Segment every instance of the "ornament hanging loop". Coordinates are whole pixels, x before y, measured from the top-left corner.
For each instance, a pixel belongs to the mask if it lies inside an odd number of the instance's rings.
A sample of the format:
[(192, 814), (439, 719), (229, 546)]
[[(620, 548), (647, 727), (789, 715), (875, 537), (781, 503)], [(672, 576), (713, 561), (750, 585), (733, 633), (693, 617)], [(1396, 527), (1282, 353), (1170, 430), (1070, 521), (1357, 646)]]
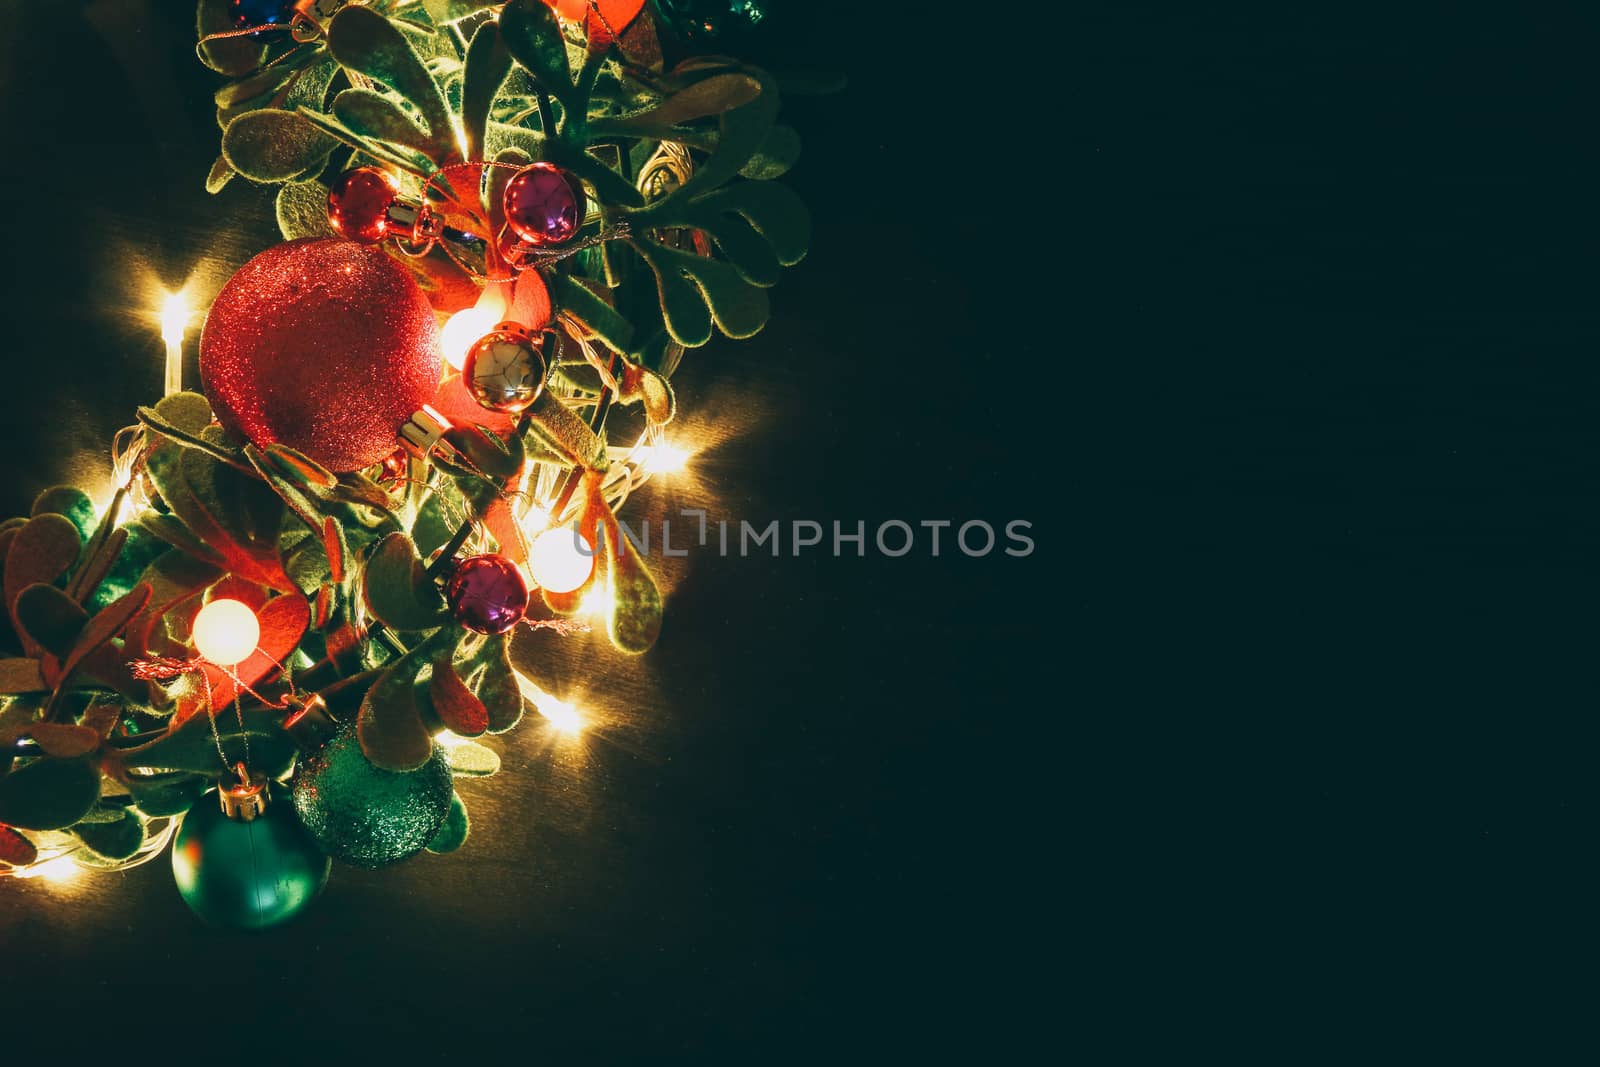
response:
[(219, 786), (218, 794), (221, 810), (232, 821), (251, 822), (265, 811), (269, 800), (268, 783), (264, 777), (250, 773), (243, 762), (238, 762), (234, 769), (240, 780), (238, 784)]

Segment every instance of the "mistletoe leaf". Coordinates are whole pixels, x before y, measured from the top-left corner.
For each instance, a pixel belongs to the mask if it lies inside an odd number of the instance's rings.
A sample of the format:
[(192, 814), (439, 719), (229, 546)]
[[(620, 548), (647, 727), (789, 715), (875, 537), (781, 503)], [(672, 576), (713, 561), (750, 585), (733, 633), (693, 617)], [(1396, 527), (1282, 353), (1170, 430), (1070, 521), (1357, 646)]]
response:
[(791, 266), (803, 260), (809, 244), (811, 225), (809, 213), (800, 197), (784, 185), (767, 182), (740, 182), (695, 200), (685, 220), (689, 224), (715, 230), (714, 214), (735, 213), (744, 217), (771, 245), (781, 264)]
[(104, 605), (95, 602), (93, 595), (117, 566), (131, 535), (128, 527), (120, 527), (110, 532), (96, 551), (92, 550), (88, 562), (76, 572), (68, 592), (86, 606), (97, 610)]
[(450, 744), (446, 749), (446, 757), (453, 777), (488, 777), (498, 772), (501, 766), (501, 759), (494, 750), (471, 741), (464, 741)]
[(68, 571), (76, 561), (81, 550), (81, 540), (76, 526), (64, 516), (48, 513), (30, 519), (16, 531), (10, 542), (4, 561), (4, 590), (12, 621), (16, 621), (15, 604), (23, 589), (36, 583), (51, 584)]
[(447, 618), (443, 599), (433, 581), (427, 574), (410, 537), (404, 533), (393, 532), (380, 539), (367, 561), (362, 580), (363, 592), (368, 608), (376, 618), (395, 630), (424, 630), (440, 625)]
[(468, 159), (484, 160), (489, 115), (492, 105), (511, 69), (512, 58), (503, 41), (497, 21), (489, 20), (479, 26), (470, 43), (466, 53), (461, 93), (461, 116), (468, 147)]
[(391, 164), (424, 178), (429, 178), (439, 170), (438, 165), (426, 155), (410, 147), (369, 139), (346, 126), (336, 118), (308, 109), (302, 109), (299, 113), (304, 119), (328, 135), (378, 161)]
[(747, 220), (737, 215), (724, 215), (719, 217), (716, 227), (709, 232), (727, 260), (747, 283), (761, 287), (770, 287), (777, 284), (782, 269), (774, 249)]
[(144, 823), (131, 811), (124, 809), (111, 821), (81, 822), (71, 828), (71, 833), (81, 841), (83, 845), (100, 858), (111, 861), (120, 861), (132, 857), (144, 843), (146, 836)]
[(386, 670), (367, 693), (358, 712), (357, 730), (362, 750), (370, 762), (381, 769), (399, 772), (415, 770), (432, 758), (433, 740), (422, 718), (422, 709), (418, 702), (415, 683), (423, 658), (414, 650)]
[(337, 141), (295, 112), (275, 109), (263, 109), (242, 114), (229, 123), (222, 136), (222, 154), (233, 170), (249, 180), (261, 183), (273, 183), (293, 179), (324, 166)]
[(769, 131), (761, 146), (739, 171), (740, 175), (753, 180), (764, 181), (780, 177), (794, 166), (801, 154), (801, 140), (796, 130), (785, 124), (775, 124)]
[(432, 662), (432, 671), (428, 685), (428, 695), (435, 714), (442, 724), (454, 734), (464, 737), (476, 737), (486, 732), (489, 726), (488, 712), (482, 701), (464, 683), (454, 667), (454, 648), (449, 648), (435, 655)]
[(248, 755), (251, 767), (261, 773), (275, 775), (291, 767), (297, 750), (292, 739), (281, 727), (282, 708), (240, 707), (217, 711), (214, 724), (224, 752), (220, 756), (213, 733), (212, 714), (203, 709), (174, 724), (161, 736), (132, 747), (112, 751), (123, 767), (171, 772), (190, 772), (214, 777)]
[(605, 540), (605, 552), (612, 594), (607, 621), (608, 634), (615, 648), (630, 654), (641, 654), (653, 646), (659, 635), (663, 618), (663, 602), (657, 583), (644, 562), (642, 553), (626, 542), (619, 532), (613, 531)]
[(186, 813), (209, 788), (210, 782), (205, 776), (186, 772), (174, 772), (151, 775), (129, 775), (126, 783), (136, 807), (148, 817), (163, 817)]
[(488, 714), (488, 732), (498, 734), (512, 729), (521, 719), (523, 712), (523, 698), (509, 658), (509, 641), (507, 634), (486, 637), (465, 660), (467, 684), (484, 704)]
[(516, 61), (531, 74), (539, 87), (567, 106), (576, 98), (576, 90), (572, 78), (565, 41), (556, 12), (540, 0), (513, 0), (502, 10), (499, 20), (501, 34), (505, 47)]
[[(441, 143), (438, 137), (423, 128), (409, 116), (393, 98), (363, 88), (351, 88), (343, 91), (335, 98), (332, 111), (339, 122), (365, 140), (409, 147), (432, 160), (444, 159), (452, 152), (452, 143)], [(444, 136), (450, 136), (447, 127)]]
[(74, 724), (39, 722), (28, 727), (27, 733), (47, 756), (65, 759), (73, 759), (89, 755), (99, 748), (102, 738), (98, 731), (88, 726)]
[(445, 854), (459, 849), (469, 835), (470, 822), (466, 808), (459, 794), (453, 794), (450, 809), (443, 826), (426, 847), (430, 853)]
[(421, 115), (434, 144), (442, 146), (442, 154), (432, 158), (440, 166), (459, 161), (449, 111), (438, 85), (400, 29), (383, 15), (365, 6), (349, 5), (338, 12), (329, 25), (328, 42), (333, 57), (344, 67), (374, 80), (392, 89), (414, 106)]
[(81, 629), (62, 665), (61, 674), (62, 679), (69, 678), (90, 655), (118, 635), (145, 607), (151, 599), (152, 587), (146, 584), (139, 584), (127, 594), (98, 612)]
[(304, 237), (333, 237), (333, 231), (327, 217), (329, 188), (318, 180), (287, 182), (280, 188), (275, 201), (275, 212), (280, 232), (286, 241)]
[[(31, 864), (37, 860), (37, 848), (30, 839), (11, 827), (0, 825), (0, 862), (20, 867)], [(445, 826), (449, 827), (449, 818)]]
[(100, 772), (87, 760), (40, 758), (14, 770), (0, 781), (0, 823), (26, 830), (53, 830), (66, 828), (78, 822), (93, 809), (100, 796)]
[(530, 426), (551, 449), (573, 462), (592, 469), (604, 469), (608, 466), (605, 442), (586, 422), (549, 391), (542, 391), (526, 412), (530, 420)]
[(78, 530), (82, 540), (87, 541), (92, 534), (97, 524), (96, 508), (89, 496), (78, 488), (69, 486), (56, 486), (42, 492), (34, 501), (31, 511), (33, 517), (45, 514), (58, 514), (70, 520)]
[(223, 155), (219, 154), (208, 173), (204, 187), (208, 193), (215, 194), (219, 192), (232, 180), (236, 173)]
[(608, 121), (607, 128), (623, 132), (668, 127), (711, 116), (717, 116), (753, 102), (762, 92), (761, 82), (746, 72), (722, 72), (700, 80), (664, 99), (649, 109)]
[[(19, 594), (15, 607), (17, 627), (25, 647), (30, 646), (58, 660), (66, 656), (89, 620), (86, 611), (66, 593), (54, 586), (37, 583), (27, 587)], [(49, 676), (56, 673), (47, 659), (43, 666), (48, 681), (58, 685), (60, 675), (53, 679)]]
[[(198, 55), (204, 64), (217, 72), (234, 77), (247, 74), (260, 66), (266, 54), (265, 44), (258, 38), (240, 36), (202, 43), (197, 46)], [(211, 34), (236, 30), (228, 0), (200, 0), (197, 16), (197, 35), (203, 38)]]

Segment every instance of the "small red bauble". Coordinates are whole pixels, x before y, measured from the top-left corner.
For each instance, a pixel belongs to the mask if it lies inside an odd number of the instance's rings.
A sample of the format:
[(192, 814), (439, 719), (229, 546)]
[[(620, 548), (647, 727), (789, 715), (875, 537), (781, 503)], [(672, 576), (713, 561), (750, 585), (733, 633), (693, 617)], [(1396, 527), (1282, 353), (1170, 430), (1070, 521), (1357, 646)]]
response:
[(331, 187), (328, 199), (328, 220), (335, 232), (351, 240), (365, 244), (376, 244), (389, 235), (389, 211), (400, 192), (398, 182), (387, 172), (377, 167), (365, 166), (345, 172)]
[(519, 568), (502, 555), (485, 554), (467, 558), (458, 564), (446, 584), (445, 595), (453, 616), (463, 626), (478, 633), (494, 635), (508, 632), (524, 617), (529, 599), (528, 588)]
[(307, 238), (281, 244), (254, 257), (232, 277), (211, 306), (200, 339), (200, 368), (204, 391), (221, 423), (259, 446), (282, 442), (338, 473), (379, 463), (396, 448), (398, 429), (433, 396), (439, 380), (441, 356), (434, 314), (424, 294), (408, 274), (380, 251), (333, 238)]
[(504, 189), (503, 204), (507, 224), (519, 238), (535, 246), (556, 245), (572, 239), (581, 227), (586, 209), (586, 195), (580, 181), (566, 170), (549, 163), (540, 162), (524, 167), (513, 176)]

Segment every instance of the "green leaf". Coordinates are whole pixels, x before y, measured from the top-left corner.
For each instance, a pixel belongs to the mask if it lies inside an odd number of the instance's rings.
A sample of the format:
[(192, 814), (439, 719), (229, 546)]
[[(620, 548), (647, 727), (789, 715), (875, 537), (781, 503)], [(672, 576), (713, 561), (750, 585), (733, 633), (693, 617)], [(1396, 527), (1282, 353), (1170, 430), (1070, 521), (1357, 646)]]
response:
[(438, 86), (404, 35), (388, 18), (365, 6), (348, 5), (335, 16), (328, 29), (328, 43), (334, 58), (345, 67), (391, 88), (407, 100), (418, 110), (435, 144), (443, 146), (445, 152), (433, 160), (440, 165), (456, 161), (458, 157), (448, 108)]
[(489, 116), (494, 100), (511, 69), (512, 59), (501, 37), (498, 21), (490, 20), (479, 26), (471, 41), (466, 54), (461, 93), (461, 116), (468, 147), (468, 158), (476, 160), (487, 158), (485, 150)]
[(205, 188), (208, 193), (215, 194), (219, 192), (232, 180), (236, 173), (228, 162), (225, 156), (219, 154), (212, 166), (205, 181)]
[[(198, 45), (197, 51), (203, 63), (217, 72), (235, 77), (249, 73), (260, 66), (265, 56), (265, 45), (261, 40), (248, 37), (233, 37)], [(229, 0), (201, 0), (198, 8), (197, 27), (199, 37), (236, 29), (229, 7)]]
[(488, 777), (498, 772), (501, 766), (501, 759), (494, 750), (471, 741), (461, 741), (445, 747), (446, 758), (453, 777)]
[(608, 634), (614, 646), (625, 653), (640, 654), (651, 648), (659, 636), (663, 617), (663, 602), (657, 584), (636, 547), (626, 543), (623, 537), (614, 533), (605, 539), (604, 552), (609, 572), (612, 597), (608, 614)]
[(0, 781), (0, 823), (28, 830), (54, 830), (68, 827), (78, 822), (95, 806), (100, 794), (100, 772), (87, 760), (64, 760), (41, 758), (14, 770)]
[(274, 93), (295, 75), (299, 65), (285, 62), (274, 65), (246, 76), (219, 89), (214, 94), (214, 101), (217, 109), (228, 109)]
[(44, 491), (34, 501), (30, 515), (35, 517), (44, 514), (58, 514), (72, 522), (83, 540), (87, 540), (92, 534), (97, 524), (96, 508), (91, 498), (79, 488), (68, 486), (57, 486)]
[(530, 73), (540, 87), (565, 105), (570, 105), (576, 96), (565, 43), (559, 21), (554, 11), (540, 0), (512, 0), (501, 12), (499, 23), (505, 46), (515, 60)]
[(526, 413), (530, 419), (530, 427), (550, 448), (571, 461), (591, 469), (604, 470), (608, 465), (605, 442), (585, 421), (548, 390), (540, 393)]
[[(649, 109), (609, 121), (605, 128), (621, 131), (667, 127), (725, 113), (754, 101), (762, 91), (761, 83), (749, 74), (741, 72), (724, 72), (707, 77), (668, 97)], [(596, 122), (596, 132), (601, 129)]]
[(233, 120), (224, 132), (222, 140), (223, 156), (234, 170), (249, 180), (267, 183), (290, 180), (324, 165), (337, 142), (296, 112), (269, 109), (249, 112)]
[[(122, 527), (110, 531), (97, 549), (91, 548), (91, 553), (84, 565), (75, 572), (67, 593), (89, 608), (92, 596), (116, 566), (130, 535), (128, 528)], [(94, 605), (92, 610), (97, 610), (101, 605)]]
[[(291, 766), (297, 751), (292, 739), (281, 727), (283, 709), (258, 707), (226, 707), (215, 713), (215, 727), (222, 744), (224, 755), (219, 755), (212, 733), (212, 716), (202, 709), (153, 740), (116, 752), (117, 759), (127, 768), (191, 772), (214, 777), (237, 762), (246, 760), (248, 744), (249, 766), (258, 772), (275, 776)], [(238, 718), (241, 714), (245, 724), (241, 730)]]
[(415, 546), (407, 534), (389, 533), (378, 542), (367, 562), (363, 577), (363, 592), (369, 609), (375, 617), (396, 630), (425, 630), (439, 625), (447, 619), (443, 599), (417, 554)]
[(24, 588), (35, 583), (51, 584), (62, 576), (77, 560), (81, 547), (81, 540), (76, 526), (64, 516), (47, 513), (30, 519), (15, 534), (6, 553), (4, 564), (4, 590), (7, 603), (11, 608), (14, 623), (16, 600)]
[(351, 88), (343, 91), (334, 99), (333, 114), (345, 127), (367, 140), (409, 147), (436, 162), (447, 158), (453, 150), (453, 142), (449, 140), (450, 130), (446, 129), (444, 142), (417, 124), (392, 97), (362, 88)]
[(61, 723), (39, 722), (28, 727), (27, 733), (47, 756), (63, 759), (75, 759), (93, 754), (100, 746), (102, 738), (97, 730), (83, 725)]
[(350, 146), (380, 162), (388, 163), (424, 178), (430, 178), (439, 170), (439, 166), (425, 154), (406, 146), (371, 140), (346, 126), (336, 118), (303, 108), (299, 113), (304, 119), (328, 135), (345, 144)]
[(700, 198), (694, 202), (684, 221), (691, 225), (714, 226), (711, 220), (715, 214), (735, 213), (744, 217), (771, 245), (781, 264), (791, 266), (804, 259), (809, 243), (811, 226), (809, 213), (800, 197), (784, 185), (766, 182), (740, 182)]
[(92, 852), (105, 860), (118, 861), (132, 857), (144, 843), (146, 835), (144, 824), (133, 812), (124, 809), (114, 821), (100, 822), (82, 822), (72, 827), (71, 832)]
[(88, 614), (76, 601), (55, 586), (38, 583), (26, 587), (20, 594), (15, 605), (15, 614), (19, 635), (23, 637), (25, 645), (42, 650), (58, 658), (66, 656), (88, 621)]
[(334, 235), (327, 216), (329, 188), (318, 180), (285, 183), (280, 189), (275, 200), (275, 212), (280, 232), (286, 241), (304, 237), (329, 237)]
[(509, 658), (509, 639), (505, 634), (484, 638), (463, 662), (467, 684), (485, 705), (489, 718), (488, 732), (497, 734), (511, 730), (520, 720), (523, 713), (523, 698)]
[(722, 115), (719, 121), (719, 135), (716, 148), (708, 159), (699, 165), (689, 179), (666, 199), (679, 197), (692, 198), (723, 184), (735, 176), (763, 147), (775, 122), (779, 107), (779, 98), (776, 84), (767, 73), (753, 68), (746, 68), (746, 73), (760, 82), (761, 90), (752, 100)]
[(357, 719), (357, 729), (362, 750), (370, 762), (382, 769), (399, 772), (414, 770), (422, 766), (432, 757), (434, 744), (423, 719), (415, 688), (418, 673), (425, 660), (418, 650), (413, 650), (386, 670), (368, 692), (360, 707)]
[(744, 177), (755, 180), (770, 180), (781, 176), (794, 166), (801, 154), (801, 141), (798, 133), (792, 127), (782, 124), (775, 124), (768, 133), (761, 146), (739, 172)]
[(634, 327), (611, 306), (569, 274), (561, 274), (556, 277), (550, 294), (557, 307), (571, 316), (593, 335), (618, 352), (633, 354)]
[(753, 336), (764, 326), (770, 314), (770, 306), (765, 290), (748, 283), (726, 263), (670, 248), (650, 240), (631, 240), (632, 245), (656, 273), (659, 294), (669, 332), (681, 344), (692, 347), (705, 343), (711, 335), (706, 310), (725, 335), (737, 339)]
[(443, 826), (426, 847), (429, 852), (440, 854), (450, 853), (460, 848), (469, 835), (470, 822), (464, 803), (458, 794), (453, 794), (450, 809)]
[(151, 775), (129, 775), (126, 783), (136, 807), (148, 817), (163, 817), (186, 813), (211, 785), (209, 779), (199, 774), (179, 772)]

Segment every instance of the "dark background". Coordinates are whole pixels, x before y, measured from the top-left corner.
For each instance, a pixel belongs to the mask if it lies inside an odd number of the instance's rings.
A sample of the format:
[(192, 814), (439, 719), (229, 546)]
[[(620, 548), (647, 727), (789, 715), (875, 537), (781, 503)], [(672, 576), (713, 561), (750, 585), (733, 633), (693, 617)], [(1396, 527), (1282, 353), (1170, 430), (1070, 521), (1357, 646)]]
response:
[[(293, 926), (260, 938), (210, 933), (188, 918), (163, 862), (62, 887), (0, 884), (0, 961), (7, 998), (46, 1040), (85, 1011), (124, 1020), (158, 997), (177, 1007), (161, 1036), (208, 1055), (274, 1033), (288, 1056), (331, 1049), (531, 1055), (1005, 1054), (1206, 1039), (1297, 1053), (1397, 1022), (1480, 1041), (1506, 1019), (1462, 1004), (1563, 967), (1562, 906), (1577, 898), (1590, 842), (1596, 515), (1595, 104), (1600, 20), (1514, 13), (1345, 17), (1020, 6), (1001, 16), (787, 3), (748, 53), (774, 66), (832, 66), (851, 78), (842, 97), (785, 102), (807, 148), (790, 180), (815, 212), (813, 252), (775, 291), (773, 324), (754, 341), (695, 352), (677, 383), (689, 425), (738, 431), (694, 463), (695, 479), (652, 489), (633, 515), (704, 505), (731, 518), (1032, 520), (1032, 558), (692, 558), (676, 580), (663, 641), (644, 661), (622, 662), (582, 639), (521, 649), (541, 681), (590, 680), (607, 722), (576, 746), (552, 747), (534, 726), (505, 739), (503, 775), (463, 789), (476, 821), (466, 850), (372, 874), (339, 868), (323, 901)], [(213, 199), (200, 186), (215, 150), (209, 75), (191, 58), (188, 4), (9, 4), (3, 74), (12, 244), (4, 502), (11, 513), (59, 478), (101, 476), (96, 452), (160, 386), (161, 349), (135, 276), (148, 267), (173, 286), (196, 264), (219, 284), (274, 237), (268, 196), (237, 183)]]

